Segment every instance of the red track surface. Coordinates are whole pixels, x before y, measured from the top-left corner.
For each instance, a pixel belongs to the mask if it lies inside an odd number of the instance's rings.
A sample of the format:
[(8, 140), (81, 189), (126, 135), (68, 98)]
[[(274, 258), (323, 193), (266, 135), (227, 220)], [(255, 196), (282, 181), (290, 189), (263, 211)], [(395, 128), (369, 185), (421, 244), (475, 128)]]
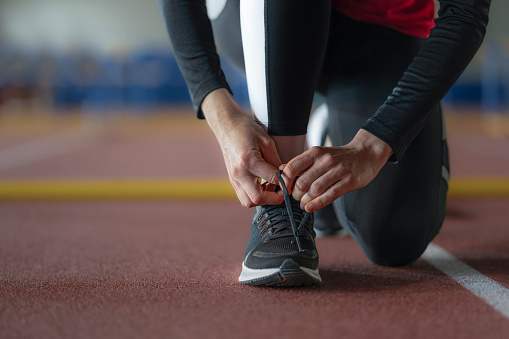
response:
[[(289, 289), (256, 288), (237, 284), (237, 280), (249, 231), (250, 210), (242, 208), (237, 202), (177, 202), (173, 201), (95, 202), (2, 202), (0, 206), (0, 338), (82, 338), (105, 337), (140, 338), (253, 337), (438, 338), (509, 338), (509, 319), (423, 260), (418, 261), (410, 267), (394, 269), (375, 266), (367, 260), (358, 246), (351, 238), (319, 238), (320, 268), (323, 282), (320, 287)], [(208, 135), (195, 142), (181, 136), (124, 137), (101, 139), (89, 147), (28, 165), (0, 171), (0, 178), (111, 177), (210, 177), (225, 176), (219, 151)], [(435, 242), (456, 257), (509, 289), (509, 229), (506, 224), (509, 199), (492, 200), (449, 200), (446, 222)], [(454, 173), (471, 176), (508, 175), (508, 161), (481, 151), (473, 151), (473, 146), (504, 149), (508, 142), (482, 138), (471, 144), (467, 141), (451, 137), (451, 157)], [(7, 149), (18, 142), (12, 140), (3, 144), (0, 139), (0, 148)]]

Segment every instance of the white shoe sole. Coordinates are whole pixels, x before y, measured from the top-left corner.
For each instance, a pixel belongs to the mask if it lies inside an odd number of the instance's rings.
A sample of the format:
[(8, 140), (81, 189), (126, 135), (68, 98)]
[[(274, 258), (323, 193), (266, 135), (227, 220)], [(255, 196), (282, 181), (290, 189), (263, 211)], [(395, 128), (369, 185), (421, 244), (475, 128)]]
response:
[(306, 286), (319, 284), (321, 280), (318, 269), (315, 270), (300, 266), (291, 259), (286, 259), (279, 268), (261, 269), (253, 269), (246, 267), (243, 261), (242, 266), (242, 271), (238, 281), (242, 284), (258, 286)]

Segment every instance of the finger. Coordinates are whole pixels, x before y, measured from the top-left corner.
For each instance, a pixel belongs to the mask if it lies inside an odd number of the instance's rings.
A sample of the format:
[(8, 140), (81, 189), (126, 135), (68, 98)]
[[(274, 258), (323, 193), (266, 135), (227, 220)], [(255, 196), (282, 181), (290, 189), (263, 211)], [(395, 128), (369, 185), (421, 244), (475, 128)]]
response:
[(265, 182), (266, 183), (261, 185), (263, 190), (264, 191), (275, 192), (283, 197), (284, 197), (284, 194), (282, 190), (279, 190), (276, 192), (278, 185), (276, 185)]
[(259, 157), (253, 157), (247, 167), (250, 173), (254, 176), (259, 177), (267, 181), (268, 183), (278, 185), (279, 182), (276, 176), (276, 172), (278, 171), (278, 168), (271, 164), (266, 162), (263, 158)]
[(249, 197), (244, 190), (241, 185), (237, 182), (231, 181), (231, 183), (242, 206), (247, 207), (253, 207), (253, 204)]
[(284, 194), (282, 189), (276, 191), (277, 187), (281, 187), (273, 184), (266, 184), (268, 185), (264, 185), (263, 188), (264, 191), (275, 192), (282, 197), (284, 197)]
[(289, 161), (284, 167), (283, 176), (289, 190), (292, 189), (296, 178), (303, 172), (313, 165), (315, 158), (313, 152), (309, 152), (312, 150), (308, 150)]
[(254, 205), (250, 206), (271, 205), (276, 205), (282, 203), (283, 199), (282, 195), (277, 192), (265, 191), (258, 181), (255, 177), (250, 178), (246, 176), (240, 181), (243, 189), (249, 198), (250, 202)]
[(339, 181), (334, 185), (332, 186), (326, 191), (321, 195), (312, 200), (305, 205), (305, 210), (309, 213), (313, 212), (322, 208), (331, 203), (343, 195), (347, 193), (352, 191), (354, 189), (349, 187), (349, 184), (343, 181)]
[(276, 185), (267, 183), (266, 185), (262, 185), (264, 191), (275, 192), (277, 187), (279, 186)]
[[(292, 188), (289, 184), (289, 179), (284, 173), (284, 171), (286, 164), (283, 164), (279, 166), (279, 170), (282, 171), (281, 174), (281, 176), (283, 179), (285, 187), (287, 188), (288, 194), (292, 194)], [(283, 188), (280, 182), (279, 184), (279, 186), (281, 189)]]
[[(309, 190), (313, 188), (313, 198), (320, 194), (337, 181), (332, 174), (328, 172), (329, 168), (321, 164), (317, 161), (297, 178), (295, 180), (293, 191), (293, 196), (296, 200), (301, 201), (304, 196), (309, 193)], [(327, 175), (324, 177), (322, 176)], [(328, 184), (325, 186), (323, 185)]]
[(261, 148), (261, 154), (263, 159), (268, 163), (276, 167), (279, 167), (282, 163), (274, 143), (272, 139), (269, 140), (271, 141), (266, 144), (267, 145), (262, 145)]
[[(310, 178), (302, 176), (297, 179), (295, 192), (298, 186), (300, 188), (301, 179), (305, 180), (308, 187), (302, 196), (299, 196), (299, 199), (295, 198), (295, 199), (300, 201), (302, 207), (318, 196), (322, 195), (325, 191), (344, 178), (336, 169), (332, 169), (328, 171), (324, 171), (323, 175), (315, 179), (314, 176), (310, 176)], [(294, 191), (294, 197), (297, 195)], [(305, 173), (312, 172), (310, 171)]]

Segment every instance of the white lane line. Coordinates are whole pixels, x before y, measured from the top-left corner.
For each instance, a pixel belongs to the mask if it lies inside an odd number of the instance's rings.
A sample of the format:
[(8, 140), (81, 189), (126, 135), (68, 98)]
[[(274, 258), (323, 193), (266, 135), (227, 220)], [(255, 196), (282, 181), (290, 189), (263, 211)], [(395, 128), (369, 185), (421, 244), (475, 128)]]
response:
[(434, 244), (430, 244), (422, 256), (423, 259), (453, 279), (468, 290), (473, 293), (509, 319), (509, 290), (493, 280), (483, 275), (478, 271), (459, 260), (449, 253), (440, 247)]
[(90, 146), (96, 142), (89, 139), (73, 139), (72, 137), (81, 132), (77, 131), (65, 131), (42, 138), (23, 143), (6, 149), (0, 150), (0, 171), (4, 170), (8, 170), (13, 168), (58, 156), (83, 148)]

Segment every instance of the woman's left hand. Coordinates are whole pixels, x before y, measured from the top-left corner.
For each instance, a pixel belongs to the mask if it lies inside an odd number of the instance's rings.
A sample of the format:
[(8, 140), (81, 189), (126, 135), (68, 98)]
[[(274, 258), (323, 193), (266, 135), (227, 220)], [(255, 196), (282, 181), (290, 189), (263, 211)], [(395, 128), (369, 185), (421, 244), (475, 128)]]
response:
[(301, 207), (308, 212), (313, 212), (331, 203), (344, 194), (364, 187), (373, 180), (392, 154), (390, 146), (372, 134), (361, 129), (349, 144), (339, 147), (313, 147), (290, 161), (286, 165), (282, 165), (285, 183), (295, 199), (301, 201)]

